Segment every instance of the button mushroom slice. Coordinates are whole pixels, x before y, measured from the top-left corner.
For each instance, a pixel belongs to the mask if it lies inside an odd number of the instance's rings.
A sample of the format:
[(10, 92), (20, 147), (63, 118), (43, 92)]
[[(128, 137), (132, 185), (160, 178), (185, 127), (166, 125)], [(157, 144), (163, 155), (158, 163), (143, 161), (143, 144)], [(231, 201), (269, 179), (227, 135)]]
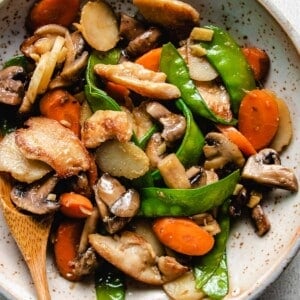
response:
[(119, 31), (119, 35), (123, 38), (124, 38), (128, 41), (134, 40), (137, 37), (146, 31), (144, 24), (136, 19), (126, 14), (122, 13), (121, 12)]
[(260, 184), (272, 187), (284, 189), (294, 192), (298, 191), (298, 182), (295, 173), (290, 169), (281, 165), (279, 156), (275, 149), (267, 148), (260, 151), (256, 154), (249, 157), (244, 167), (241, 175), (242, 179), (251, 181)]
[(32, 117), (24, 123), (27, 128), (21, 128), (16, 131), (16, 143), (24, 156), (29, 159), (41, 160), (51, 166), (56, 172), (59, 177), (68, 177), (79, 174), (79, 172), (89, 170), (91, 163), (89, 153), (75, 134), (69, 129), (65, 127), (55, 120), (42, 117)]
[(148, 157), (150, 161), (150, 168), (153, 169), (157, 168), (158, 163), (166, 156), (167, 145), (165, 141), (162, 137), (160, 133), (154, 133), (151, 137), (147, 144), (145, 151), (145, 152)]
[(51, 213), (59, 209), (59, 203), (56, 199), (55, 194), (52, 198), (50, 194), (53, 190), (58, 182), (57, 176), (51, 176), (29, 185), (22, 184), (18, 184), (13, 187), (10, 194), (12, 202), (20, 209), (36, 214), (41, 215)]
[(192, 220), (212, 235), (215, 235), (221, 232), (221, 229), (218, 223), (214, 217), (213, 216), (213, 215), (207, 212), (203, 213), (192, 216)]
[(98, 147), (101, 143), (114, 138), (121, 142), (126, 142), (130, 140), (133, 132), (133, 127), (132, 120), (129, 118), (127, 113), (123, 111), (101, 110), (97, 110), (92, 116), (85, 121), (82, 127), (81, 134), (81, 138), (84, 144), (88, 148), (94, 148)]
[(259, 204), (252, 208), (252, 211), (251, 216), (255, 224), (257, 231), (256, 231), (259, 236), (263, 236), (264, 235), (270, 230), (271, 226), (269, 221), (262, 207)]
[(140, 205), (140, 198), (139, 194), (136, 190), (132, 189), (129, 189), (119, 197), (113, 204), (110, 208), (110, 211), (115, 215), (119, 217), (125, 218), (129, 218), (134, 217), (137, 213), (139, 209)]
[(166, 107), (159, 103), (154, 101), (150, 102), (146, 105), (146, 110), (153, 118), (158, 120), (162, 124), (164, 128), (161, 135), (166, 141), (171, 143), (183, 137), (185, 133), (186, 127), (186, 120), (184, 116), (170, 112)]
[(141, 34), (134, 39), (130, 41), (128, 45), (125, 49), (126, 53), (127, 54), (132, 57), (137, 57), (159, 46), (162, 35), (162, 31), (155, 27), (151, 27)]
[(169, 100), (178, 98), (181, 94), (179, 90), (175, 85), (165, 82), (166, 76), (163, 72), (155, 72), (145, 68), (137, 63), (128, 62), (124, 62), (116, 65), (96, 64), (94, 68), (95, 72), (101, 77), (107, 80), (120, 84), (137, 93), (143, 96), (151, 98), (165, 100)]
[(12, 105), (19, 105), (22, 101), (22, 100), (24, 93), (24, 85), (20, 78), (25, 75), (25, 72), (22, 66), (10, 66), (0, 71), (0, 102), (5, 104)]
[(22, 153), (19, 148), (16, 144), (15, 139), (16, 134), (13, 132), (4, 136), (0, 143), (0, 171), (10, 173), (12, 177), (21, 182), (31, 183), (40, 179), (53, 169), (47, 164), (39, 160), (27, 159)]
[[(130, 231), (124, 231), (121, 235), (105, 236), (98, 234), (91, 234), (89, 237), (89, 242), (99, 255), (121, 270), (128, 275), (139, 281), (150, 284), (157, 285), (161, 285), (169, 279), (168, 277), (172, 272), (167, 265), (167, 261), (162, 259), (160, 262), (161, 267), (166, 275), (162, 274), (157, 263), (158, 261), (157, 257), (150, 243), (149, 243), (142, 237)], [(188, 270), (186, 267), (182, 266), (178, 263), (175, 268), (175, 262), (172, 261), (172, 270), (176, 270), (176, 275), (179, 276)]]
[(205, 136), (206, 143), (203, 148), (203, 151), (206, 158), (204, 165), (204, 168), (208, 170), (213, 169), (211, 170), (223, 169), (227, 164), (231, 163), (235, 165), (235, 166), (239, 168), (243, 167), (245, 160), (241, 152), (238, 147), (222, 134), (215, 132), (210, 132)]

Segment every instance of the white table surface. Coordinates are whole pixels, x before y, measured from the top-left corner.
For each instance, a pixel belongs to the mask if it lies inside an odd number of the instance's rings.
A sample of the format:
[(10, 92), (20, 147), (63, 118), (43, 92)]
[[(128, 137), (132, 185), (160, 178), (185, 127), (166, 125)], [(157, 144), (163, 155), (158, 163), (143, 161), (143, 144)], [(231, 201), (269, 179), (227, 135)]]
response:
[[(267, 289), (261, 296), (259, 299), (262, 300), (300, 300), (300, 251), (286, 269), (276, 281), (271, 285)], [(300, 0), (264, 0), (263, 3), (270, 3), (276, 6), (280, 11), (288, 20), (291, 23), (292, 27), (296, 29), (300, 35)]]

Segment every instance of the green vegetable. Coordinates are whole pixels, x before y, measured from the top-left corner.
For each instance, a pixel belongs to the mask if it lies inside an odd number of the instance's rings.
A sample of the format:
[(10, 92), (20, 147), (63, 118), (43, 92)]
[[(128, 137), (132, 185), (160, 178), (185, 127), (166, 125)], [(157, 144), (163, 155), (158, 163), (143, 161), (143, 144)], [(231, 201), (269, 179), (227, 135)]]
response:
[(187, 65), (182, 57), (172, 43), (168, 43), (164, 45), (163, 44), (160, 62), (160, 70), (166, 74), (168, 82), (172, 83), (178, 87), (181, 93), (181, 96), (183, 100), (192, 111), (194, 113), (210, 120), (217, 123), (228, 124), (235, 124), (237, 120), (233, 120), (229, 122), (219, 117), (212, 112), (209, 108), (197, 89), (190, 77)]
[(86, 73), (86, 79), (87, 83), (85, 87), (85, 94), (88, 102), (93, 112), (100, 110), (121, 110), (119, 104), (104, 91), (99, 87), (102, 85), (94, 71), (94, 66), (99, 63), (112, 64), (117, 64), (119, 60), (120, 56), (120, 50), (115, 48), (110, 51), (101, 53), (103, 52), (94, 51), (90, 56), (88, 62)]
[(95, 275), (95, 282), (96, 296), (97, 300), (125, 300), (125, 281), (124, 274), (120, 271), (105, 261), (96, 272)]
[(18, 55), (11, 58), (7, 61), (4, 64), (3, 68), (6, 68), (12, 66), (22, 66), (26, 73), (27, 72), (29, 68), (29, 62), (25, 56), (23, 55)]
[(211, 42), (202, 42), (201, 46), (207, 50), (206, 56), (208, 60), (214, 67), (220, 75), (230, 96), (233, 111), (236, 115), (239, 109), (240, 103), (246, 91), (253, 90), (256, 86), (253, 74), (247, 61), (240, 48), (228, 32), (223, 30), (220, 28), (213, 25), (205, 26), (205, 27), (214, 31), (213, 38)]
[[(204, 137), (202, 133), (198, 127), (193, 117), (192, 113), (188, 107), (182, 99), (178, 99), (175, 103), (178, 109), (182, 112), (186, 119), (186, 131), (183, 139), (176, 153), (177, 157), (186, 168), (188, 168), (194, 165), (197, 165), (199, 161), (205, 141)], [(152, 174), (155, 181), (159, 181), (161, 178), (159, 171), (155, 170)]]
[(225, 201), (220, 210), (220, 216), (218, 220), (221, 229), (220, 233), (216, 235), (215, 244), (213, 250), (204, 256), (200, 258), (196, 258), (194, 261), (194, 272), (196, 284), (196, 288), (201, 290), (212, 299), (222, 299), (228, 292), (229, 287), (228, 278), (228, 274), (226, 256), (226, 246), (229, 234), (230, 226), (230, 219), (228, 213), (228, 207), (229, 201)]
[(140, 189), (141, 207), (140, 205), (139, 215), (149, 217), (172, 216), (189, 216), (204, 212), (222, 204), (227, 198), (231, 196), (240, 177), (240, 172), (237, 170), (224, 178), (211, 184), (201, 187), (193, 189), (174, 189), (154, 187), (144, 188)]

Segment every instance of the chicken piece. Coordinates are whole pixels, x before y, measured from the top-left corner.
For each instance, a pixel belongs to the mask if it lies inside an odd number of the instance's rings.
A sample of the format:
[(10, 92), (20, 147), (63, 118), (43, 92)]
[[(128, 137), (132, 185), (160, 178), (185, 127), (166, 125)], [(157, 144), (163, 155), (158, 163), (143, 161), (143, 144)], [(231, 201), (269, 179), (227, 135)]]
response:
[(57, 173), (58, 177), (67, 177), (76, 175), (81, 171), (85, 171), (89, 169), (90, 165), (90, 158), (89, 154), (77, 136), (69, 129), (65, 127), (55, 120), (42, 117), (32, 117), (25, 122), (26, 128), (21, 128), (16, 131), (16, 143), (25, 157), (31, 159), (41, 160), (51, 166)]
[(154, 1), (144, 0), (133, 0), (133, 4), (138, 7), (139, 11), (145, 18), (149, 22), (161, 25), (167, 28), (178, 28), (191, 23), (197, 26), (200, 17), (198, 12), (190, 5), (181, 1), (173, 0), (158, 0)]
[(125, 86), (129, 89), (141, 95), (146, 97), (159, 99), (164, 100), (168, 100), (178, 98), (181, 94), (178, 88), (174, 85), (165, 82), (166, 78), (165, 74), (161, 72), (155, 72), (145, 68), (138, 64), (130, 62), (125, 62), (116, 65), (96, 64), (94, 68), (95, 72), (101, 77), (105, 79), (121, 85)]
[(23, 155), (18, 147), (15, 142), (15, 132), (12, 132), (4, 137), (0, 143), (0, 171), (2, 171), (10, 173), (12, 177), (21, 182), (31, 183), (42, 178), (53, 169), (50, 166), (41, 161), (28, 159)]
[(125, 142), (130, 140), (132, 135), (133, 129), (133, 125), (127, 113), (122, 111), (98, 110), (88, 119), (84, 123), (81, 134), (82, 140), (84, 144), (87, 148), (95, 148), (105, 141), (111, 139), (115, 138), (121, 142)]
[(183, 266), (171, 258), (157, 258), (157, 257), (150, 243), (149, 243), (141, 236), (133, 232), (125, 231), (119, 236), (116, 235), (112, 236), (105, 236), (98, 234), (91, 234), (89, 237), (89, 242), (99, 255), (125, 273), (137, 280), (146, 283), (156, 285), (160, 285), (185, 273), (188, 269), (187, 267)]

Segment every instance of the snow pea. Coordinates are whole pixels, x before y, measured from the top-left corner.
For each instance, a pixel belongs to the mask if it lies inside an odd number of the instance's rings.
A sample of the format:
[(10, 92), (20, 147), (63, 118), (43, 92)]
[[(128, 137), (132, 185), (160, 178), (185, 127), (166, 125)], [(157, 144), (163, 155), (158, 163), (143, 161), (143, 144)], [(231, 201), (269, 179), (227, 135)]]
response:
[(233, 120), (229, 122), (221, 118), (214, 114), (214, 112), (210, 110), (202, 96), (201, 96), (189, 74), (188, 68), (184, 60), (177, 50), (173, 44), (169, 42), (169, 43), (163, 45), (162, 50), (160, 62), (160, 70), (166, 74), (168, 82), (172, 83), (178, 87), (181, 93), (181, 97), (186, 104), (191, 110), (195, 114), (210, 120), (216, 123), (229, 124), (235, 124), (237, 120)]
[[(186, 131), (182, 141), (179, 147), (176, 152), (177, 157), (186, 168), (188, 168), (194, 165), (197, 165), (199, 161), (205, 141), (205, 139), (202, 133), (196, 123), (194, 119), (191, 111), (182, 99), (177, 99), (175, 103), (176, 107), (182, 112), (186, 119)], [(152, 174), (155, 181), (159, 181), (161, 178), (159, 171), (155, 170)]]
[(246, 91), (253, 90), (256, 86), (253, 74), (249, 65), (239, 46), (230, 34), (226, 31), (214, 25), (209, 25), (204, 27), (214, 31), (213, 37), (212, 41), (206, 42), (201, 42), (201, 46), (206, 49), (207, 53), (206, 56), (208, 60), (214, 67), (220, 75), (230, 96), (233, 111), (236, 115), (239, 109), (240, 103)]
[(215, 244), (213, 250), (204, 256), (199, 258), (194, 258), (193, 265), (194, 263), (193, 270), (195, 277), (196, 284), (196, 288), (201, 290), (212, 299), (221, 299), (227, 295), (229, 287), (228, 278), (228, 274), (226, 252), (226, 246), (229, 234), (230, 228), (230, 219), (228, 214), (229, 200), (227, 199), (220, 208), (218, 222), (221, 229), (220, 233), (216, 235), (215, 240)]
[(95, 273), (95, 278), (96, 300), (125, 300), (125, 278), (123, 273), (108, 263), (104, 262)]
[(240, 172), (237, 170), (224, 178), (218, 181), (205, 186), (193, 189), (174, 189), (154, 187), (141, 188), (140, 193), (141, 203), (139, 213), (140, 216), (152, 217), (169, 216), (189, 216), (200, 213), (206, 212), (214, 207), (219, 206), (228, 198), (231, 196), (240, 177)]
[(94, 71), (94, 66), (99, 63), (110, 64), (117, 64), (119, 60), (120, 56), (120, 49), (115, 48), (107, 52), (101, 52), (95, 51), (89, 56), (86, 72), (86, 83), (84, 91), (89, 105), (93, 112), (100, 110), (117, 110), (117, 111), (121, 110), (119, 104), (104, 91), (101, 87), (101, 83), (98, 77)]

